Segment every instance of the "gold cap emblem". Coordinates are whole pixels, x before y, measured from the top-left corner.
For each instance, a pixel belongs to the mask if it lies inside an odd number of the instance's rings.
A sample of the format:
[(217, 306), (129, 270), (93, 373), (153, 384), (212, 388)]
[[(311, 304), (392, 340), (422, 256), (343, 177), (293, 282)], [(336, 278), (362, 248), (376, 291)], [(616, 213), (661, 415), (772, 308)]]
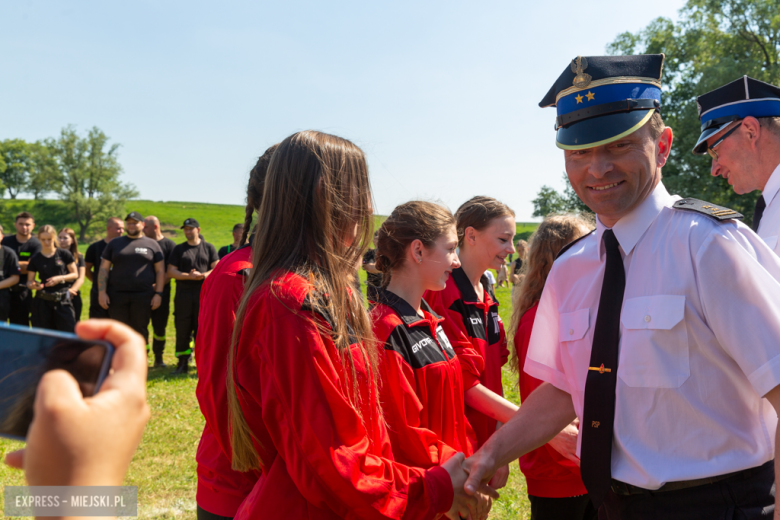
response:
[(583, 72), (588, 66), (588, 62), (586, 58), (579, 56), (576, 59), (572, 60), (571, 66), (572, 70), (576, 75), (573, 81), (573, 86), (580, 89), (586, 88), (590, 84), (592, 77), (588, 74)]

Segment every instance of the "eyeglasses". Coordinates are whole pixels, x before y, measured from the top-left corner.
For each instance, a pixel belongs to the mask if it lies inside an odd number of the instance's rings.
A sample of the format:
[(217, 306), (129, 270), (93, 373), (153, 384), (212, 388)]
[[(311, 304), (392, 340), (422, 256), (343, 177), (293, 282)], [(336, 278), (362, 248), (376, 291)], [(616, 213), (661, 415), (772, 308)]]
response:
[(728, 137), (741, 126), (742, 122), (740, 123), (727, 132), (719, 139), (717, 141), (707, 148), (707, 152), (714, 160), (719, 161), (719, 157), (717, 153), (714, 149), (724, 141)]

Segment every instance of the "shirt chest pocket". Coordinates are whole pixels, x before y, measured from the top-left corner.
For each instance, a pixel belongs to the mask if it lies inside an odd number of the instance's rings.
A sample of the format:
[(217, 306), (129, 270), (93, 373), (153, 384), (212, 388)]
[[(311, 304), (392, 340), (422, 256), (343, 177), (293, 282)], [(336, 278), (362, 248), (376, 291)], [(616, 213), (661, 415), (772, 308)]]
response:
[(630, 387), (677, 388), (690, 377), (689, 355), (687, 331), (684, 319), (685, 307), (685, 297), (681, 295), (656, 295), (625, 300), (621, 314), (621, 322), (623, 326), (618, 372), (619, 377)]
[(559, 324), (559, 340), (564, 352), (567, 352), (571, 363), (571, 369), (575, 376), (576, 387), (579, 391), (584, 392), (590, 358), (592, 342), (592, 335), (586, 334), (590, 328), (590, 308), (586, 308), (571, 312), (561, 314)]

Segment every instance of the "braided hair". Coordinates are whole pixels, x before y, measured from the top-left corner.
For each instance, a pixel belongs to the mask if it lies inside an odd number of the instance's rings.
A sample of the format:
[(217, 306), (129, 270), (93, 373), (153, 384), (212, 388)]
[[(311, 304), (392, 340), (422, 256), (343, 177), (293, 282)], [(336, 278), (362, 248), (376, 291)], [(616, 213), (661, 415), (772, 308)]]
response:
[(268, 167), (271, 157), (277, 148), (278, 144), (274, 144), (264, 152), (250, 172), (247, 189), (244, 228), (239, 246), (244, 245), (247, 241), (252, 229), (252, 222), (254, 213), (259, 210), (263, 195), (265, 180)]

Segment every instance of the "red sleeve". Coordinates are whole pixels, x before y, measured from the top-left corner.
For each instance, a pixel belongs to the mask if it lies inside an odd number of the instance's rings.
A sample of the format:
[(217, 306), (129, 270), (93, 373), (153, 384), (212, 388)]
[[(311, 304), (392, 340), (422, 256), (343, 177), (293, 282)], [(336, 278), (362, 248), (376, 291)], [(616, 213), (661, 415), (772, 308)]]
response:
[(543, 382), (525, 373), (523, 369), (527, 355), (532, 330), (537, 308), (535, 304), (534, 306), (527, 310), (521, 318), (514, 340), (518, 354), (518, 362), (519, 384), (522, 402)]
[(429, 470), (408, 467), (376, 455), (371, 442), (377, 442), (376, 430), (382, 426), (377, 414), (372, 415), (372, 405), (362, 407), (370, 433), (344, 393), (346, 374), (339, 361), (339, 355), (329, 337), (321, 335), (312, 320), (290, 311), (281, 304), (274, 309), (264, 309), (247, 317), (246, 323), (255, 318), (268, 324), (259, 329), (244, 326), (248, 344), (240, 346), (243, 355), (236, 360), (240, 390), (246, 398), (258, 401), (262, 410), (262, 421), (277, 453), (284, 461), (291, 478), (304, 498), (315, 507), (330, 509), (343, 518), (394, 518), (415, 519), (430, 518), (449, 509), (453, 499), (451, 481), (442, 477), (440, 467)]
[(450, 290), (449, 281), (448, 286), (442, 291), (427, 291), (424, 295), (424, 299), (437, 314), (445, 318), (441, 324), (461, 364), (464, 392), (480, 383), (480, 378), (485, 366), (485, 361), (479, 350), (475, 347), (470, 338), (463, 322), (463, 317), (456, 311), (450, 308), (451, 304), (446, 293)]
[(413, 368), (405, 361), (401, 355), (393, 350), (384, 349), (380, 367), (382, 404), (392, 443), (394, 456), (405, 463), (418, 467), (427, 468), (440, 465), (458, 452), (440, 440), (436, 433), (421, 426), (420, 416), (424, 406), (416, 392), (417, 384)]

